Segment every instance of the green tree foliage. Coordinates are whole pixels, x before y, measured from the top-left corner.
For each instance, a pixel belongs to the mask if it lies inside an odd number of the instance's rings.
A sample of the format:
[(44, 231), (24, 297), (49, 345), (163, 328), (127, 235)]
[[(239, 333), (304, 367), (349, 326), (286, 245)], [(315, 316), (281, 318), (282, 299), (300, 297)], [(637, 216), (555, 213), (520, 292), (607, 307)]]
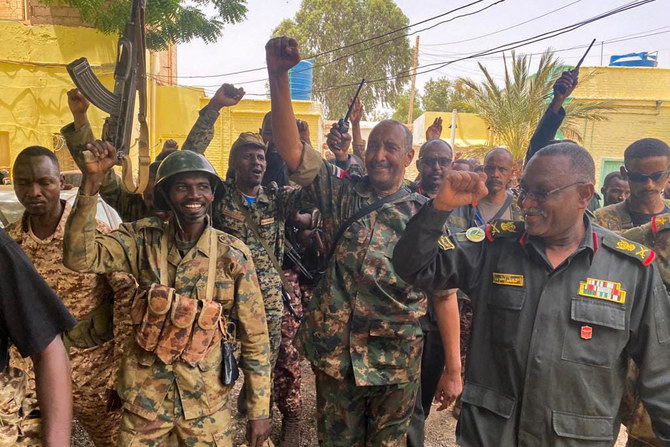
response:
[[(392, 118), (403, 123), (407, 123), (409, 108), (409, 88), (408, 88), (395, 98), (392, 104), (393, 112)], [(413, 106), (413, 120), (415, 119), (424, 113), (421, 102), (421, 97), (415, 89), (415, 98)]]
[[(480, 84), (468, 79), (458, 79), (459, 88), (465, 97), (465, 101), (487, 122), (497, 143), (507, 146), (518, 161), (524, 157), (532, 135), (542, 115), (546, 109), (553, 90), (553, 84), (562, 72), (561, 64), (552, 51), (548, 50), (541, 56), (536, 74), (530, 74), (530, 57), (511, 54), (511, 66), (508, 66), (507, 58), (503, 56), (505, 68), (504, 85), (500, 86), (495, 82), (489, 72), (482, 64), (478, 65), (485, 79)], [(569, 97), (564, 106), (567, 115), (560, 129), (567, 137), (581, 141), (582, 137), (580, 129), (586, 119), (596, 121), (606, 120), (604, 112), (612, 109), (611, 104), (604, 101), (571, 101)], [(583, 83), (586, 79), (582, 75), (579, 82)]]
[(442, 112), (450, 112), (456, 108), (460, 112), (473, 112), (474, 108), (465, 101), (465, 97), (462, 91), (457, 88), (456, 82), (445, 77), (441, 77), (437, 79), (430, 79), (424, 86), (424, 93), (422, 97), (423, 108), (427, 111)]
[[(303, 58), (329, 50), (357, 42), (363, 39), (382, 34), (407, 25), (409, 20), (392, 0), (303, 0), (301, 7), (294, 18), (282, 22), (274, 32), (274, 36), (289, 35), (298, 41)], [(326, 115), (332, 118), (344, 116), (350, 99), (355, 93), (356, 86), (326, 90), (331, 87), (355, 83), (361, 79), (376, 79), (388, 77), (409, 69), (412, 57), (408, 39), (400, 32), (387, 37), (347, 48), (316, 58), (313, 75), (313, 97), (323, 103)], [(372, 111), (377, 105), (390, 105), (410, 78), (403, 78), (365, 85), (360, 97), (365, 111)], [(400, 38), (368, 50), (363, 49), (394, 37)]]
[[(147, 28), (146, 38), (149, 49), (160, 50), (167, 48), (169, 44), (175, 44), (187, 42), (194, 38), (201, 38), (207, 42), (215, 42), (221, 35), (225, 24), (239, 22), (245, 18), (247, 10), (246, 0), (193, 0), (190, 5), (178, 0), (147, 0), (146, 5), (145, 20)], [(48, 5), (65, 5), (78, 9), (83, 20), (103, 32), (118, 34), (122, 32), (129, 17), (132, 2), (128, 0), (41, 0)], [(201, 11), (206, 7), (213, 7), (215, 11), (214, 15), (210, 17)]]

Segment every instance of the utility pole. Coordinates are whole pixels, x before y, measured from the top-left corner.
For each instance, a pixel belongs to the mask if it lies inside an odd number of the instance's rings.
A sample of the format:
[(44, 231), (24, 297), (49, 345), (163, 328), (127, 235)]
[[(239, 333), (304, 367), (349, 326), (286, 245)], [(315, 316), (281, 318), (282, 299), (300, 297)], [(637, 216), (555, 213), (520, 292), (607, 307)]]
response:
[(409, 100), (409, 104), (408, 119), (407, 123), (411, 128), (413, 121), (413, 109), (415, 97), (415, 93), (416, 73), (418, 64), (419, 44), (419, 34), (416, 37), (416, 42), (413, 60), (413, 63), (411, 79), (411, 84)]

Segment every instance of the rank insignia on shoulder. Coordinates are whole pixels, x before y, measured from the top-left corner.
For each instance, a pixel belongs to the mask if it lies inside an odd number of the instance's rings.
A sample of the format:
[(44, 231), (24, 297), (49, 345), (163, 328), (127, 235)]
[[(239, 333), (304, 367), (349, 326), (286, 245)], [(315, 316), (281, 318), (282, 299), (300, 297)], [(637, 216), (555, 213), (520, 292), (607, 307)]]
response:
[(513, 221), (497, 220), (489, 223), (486, 227), (485, 234), (487, 239), (491, 242), (497, 237), (501, 237), (510, 236), (522, 233), (525, 228), (525, 224), (521, 221)]
[(655, 257), (655, 252), (651, 249), (637, 243), (635, 243), (621, 237), (614, 235), (606, 235), (603, 239), (603, 245), (634, 258), (641, 262), (645, 266), (651, 265)]
[(665, 214), (661, 215), (657, 215), (652, 217), (651, 224), (651, 228), (653, 233), (657, 233), (661, 231), (670, 229), (670, 214)]
[(500, 273), (494, 272), (492, 280), (493, 284), (512, 286), (523, 287), (524, 285), (524, 276), (519, 274)]
[(455, 247), (449, 236), (450, 235), (443, 234), (438, 240), (438, 245), (440, 249), (444, 251), (453, 250)]
[(624, 304), (626, 296), (626, 291), (621, 288), (621, 283), (605, 280), (591, 278), (587, 278), (586, 281), (580, 282), (578, 295), (593, 298)]
[(470, 227), (465, 233), (467, 239), (472, 242), (477, 243), (483, 241), (485, 238), (485, 232), (482, 228), (476, 227)]

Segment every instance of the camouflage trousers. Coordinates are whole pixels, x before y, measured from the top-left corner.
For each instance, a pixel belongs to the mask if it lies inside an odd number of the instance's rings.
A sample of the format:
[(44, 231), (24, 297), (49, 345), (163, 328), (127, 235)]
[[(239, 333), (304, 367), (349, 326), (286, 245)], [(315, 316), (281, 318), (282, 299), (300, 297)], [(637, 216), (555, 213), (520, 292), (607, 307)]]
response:
[(650, 417), (645, 409), (641, 400), (637, 392), (637, 382), (639, 374), (639, 370), (633, 360), (629, 360), (628, 371), (624, 393), (619, 413), (621, 418), (622, 423), (626, 426), (628, 433), (628, 438), (627, 447), (661, 447), (662, 443), (658, 440), (653, 431)]
[(29, 376), (24, 370), (8, 366), (0, 375), (0, 447), (21, 446), (40, 446), (40, 419), (36, 417), (31, 418), (30, 412), (36, 407), (36, 396), (34, 392), (29, 390)]
[(274, 370), (274, 400), (279, 410), (284, 417), (299, 417), (302, 407), (302, 400), (300, 391), (301, 383), (300, 354), (293, 344), (293, 340), (299, 327), (303, 309), (300, 288), (297, 282), (297, 275), (288, 275), (289, 282), (295, 287), (291, 294), (291, 304), (296, 313), (297, 317), (291, 313), (286, 305), (284, 309), (281, 328), (281, 342), (277, 360)]
[[(107, 412), (107, 405), (106, 390), (111, 387), (114, 379), (112, 375), (117, 369), (113, 367), (114, 342), (110, 341), (100, 346), (86, 349), (70, 348), (70, 361), (72, 373), (73, 412), (97, 447), (111, 447), (116, 445), (117, 437), (121, 416), (121, 411)], [(9, 364), (27, 372), (29, 378), (28, 385), (28, 396), (35, 396), (34, 374), (30, 360), (21, 358), (17, 351), (13, 347)], [(23, 414), (28, 415), (33, 410), (37, 408), (37, 402), (35, 398), (32, 402), (32, 408), (28, 408), (25, 401)], [(26, 438), (39, 438), (39, 431), (31, 430), (22, 435)]]
[(337, 380), (318, 370), (315, 373), (317, 401), (317, 428), (319, 447), (405, 447), (408, 429), (420, 381), (391, 385), (357, 387), (352, 372), (344, 381)]
[(185, 420), (182, 403), (177, 390), (174, 386), (163, 402), (161, 410), (155, 420), (151, 421), (124, 409), (119, 435), (118, 446), (123, 447), (137, 446), (152, 447), (162, 447), (168, 445), (174, 445), (174, 437), (180, 446), (197, 447), (232, 447), (233, 433), (230, 412), (227, 401), (219, 410), (208, 416)]

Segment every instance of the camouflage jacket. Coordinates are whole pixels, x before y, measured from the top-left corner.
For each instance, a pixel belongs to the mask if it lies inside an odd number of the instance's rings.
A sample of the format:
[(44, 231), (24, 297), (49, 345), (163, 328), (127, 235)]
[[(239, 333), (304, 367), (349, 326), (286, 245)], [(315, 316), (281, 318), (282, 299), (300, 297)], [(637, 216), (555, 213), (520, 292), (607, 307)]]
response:
[(281, 273), (276, 270), (266, 251), (255, 233), (246, 222), (244, 211), (248, 212), (259, 231), (280, 264), (283, 258), (284, 248), (284, 232), (285, 222), (290, 213), (298, 208), (300, 190), (286, 192), (271, 190), (261, 187), (253, 204), (247, 203), (233, 181), (228, 180), (223, 182), (223, 197), (213, 205), (213, 227), (233, 235), (243, 241), (250, 249), (256, 269), (261, 290), (267, 309), (272, 309), (277, 311), (276, 317), (281, 318), (283, 307), (281, 292)]
[[(71, 205), (63, 201), (64, 209), (61, 219), (54, 233), (43, 240), (36, 237), (30, 227), (28, 216), (25, 212), (21, 219), (9, 225), (6, 229), (8, 233), (21, 247), (40, 274), (61, 299), (73, 316), (79, 321), (106, 300), (113, 300), (113, 293), (104, 275), (92, 273), (79, 273), (71, 270), (63, 265), (63, 241), (66, 222), (71, 212)], [(111, 229), (105, 224), (96, 220), (94, 231), (98, 233), (107, 233)]]
[[(652, 248), (656, 254), (654, 261), (659, 270), (666, 288), (670, 288), (670, 215), (666, 214), (653, 217), (650, 223), (625, 230), (614, 225), (630, 223), (630, 219), (621, 219), (619, 210), (626, 209), (620, 204), (608, 206), (598, 211), (605, 211), (601, 213), (596, 212), (596, 216), (604, 223), (612, 226), (611, 230), (619, 230), (621, 235), (628, 239)], [(626, 384), (626, 389), (622, 401), (620, 413), (622, 422), (626, 425), (629, 438), (644, 442), (646, 445), (659, 447), (662, 445), (653, 432), (650, 418), (641, 400), (638, 387), (639, 370), (634, 362), (630, 362)]]
[[(151, 216), (151, 213), (145, 204), (142, 194), (136, 194), (128, 193), (123, 187), (120, 177), (112, 170), (110, 170), (103, 181), (99, 192), (104, 201), (117, 211), (123, 222), (130, 222)], [(90, 124), (87, 123), (76, 131), (73, 122), (61, 128), (61, 133), (65, 139), (69, 151), (72, 157), (79, 168), (83, 173), (83, 158), (82, 154), (85, 149), (85, 145), (95, 139)]]
[[(598, 209), (594, 211), (594, 221), (600, 225), (606, 228), (616, 232), (633, 228), (633, 224), (630, 211), (630, 197), (624, 201), (619, 203), (609, 205)], [(665, 205), (670, 207), (670, 200), (664, 200)]]
[(429, 291), (457, 286), (471, 297), (474, 317), (462, 398), (463, 406), (459, 423), (458, 445), (497, 446), (503, 445), (554, 446), (613, 446), (619, 430), (618, 412), (625, 386), (628, 359), (633, 357), (640, 365), (640, 394), (654, 420), (654, 429), (667, 446), (670, 442), (670, 303), (657, 269), (652, 265), (653, 253), (650, 249), (622, 238), (584, 218), (585, 234), (579, 246), (567, 260), (555, 268), (547, 258), (544, 240), (526, 234), (523, 222), (500, 221), (489, 224), (479, 239), (462, 233), (448, 238), (442, 234), (442, 226), (450, 214), (426, 205), (408, 224), (394, 251), (393, 260), (397, 272), (406, 280)]
[[(457, 208), (450, 216), (447, 225), (453, 234), (461, 232), (465, 232), (468, 228), (472, 227), (484, 225), (489, 222), (480, 222), (481, 214), (476, 206), (471, 205), (467, 205)], [(523, 220), (523, 215), (515, 197), (514, 197), (512, 192), (507, 190), (508, 197), (512, 195), (512, 199), (509, 205), (509, 209), (511, 214), (511, 221)]]
[[(426, 200), (422, 195), (412, 193), (363, 217), (351, 225), (340, 240), (337, 248), (308, 306), (297, 336), (298, 348), (316, 368), (339, 380), (351, 375), (351, 370), (358, 386), (395, 384), (418, 380), (422, 345), (422, 332), (418, 318), (426, 313), (426, 295), (397, 277), (391, 263), (391, 257), (395, 243), (402, 233), (408, 220)], [(322, 159), (317, 151), (305, 144), (301, 165), (290, 179), (303, 186), (301, 203), (313, 205), (322, 211), (325, 240), (330, 244), (340, 225), (359, 210), (377, 199), (367, 176), (360, 179), (350, 179), (342, 170)]]
[[(270, 379), (269, 342), (264, 307), (251, 255), (247, 247), (237, 239), (208, 226), (194, 247), (182, 257), (176, 246), (172, 224), (155, 217), (122, 224), (120, 228), (106, 235), (95, 234), (93, 222), (97, 197), (80, 195), (66, 225), (64, 243), (64, 263), (77, 271), (102, 273), (112, 271), (125, 271), (134, 275), (141, 287), (146, 288), (160, 281), (159, 263), (161, 254), (160, 239), (164, 232), (169, 231), (167, 284), (185, 296), (204, 300), (207, 280), (210, 232), (215, 232), (218, 242), (217, 276), (214, 288), (214, 298), (222, 304), (225, 313), (234, 316), (241, 335), (241, 350), (245, 360), (242, 366), (248, 386), (249, 419), (269, 418)], [(159, 361), (154, 353), (143, 350), (136, 344), (126, 352), (121, 369), (118, 390), (126, 409), (150, 420), (155, 419), (168, 392), (176, 385), (183, 404), (185, 419), (190, 419), (211, 414), (219, 409), (226, 401), (230, 388), (222, 385), (219, 378), (222, 366), (221, 349), (215, 349), (194, 368), (179, 360), (169, 365)]]

